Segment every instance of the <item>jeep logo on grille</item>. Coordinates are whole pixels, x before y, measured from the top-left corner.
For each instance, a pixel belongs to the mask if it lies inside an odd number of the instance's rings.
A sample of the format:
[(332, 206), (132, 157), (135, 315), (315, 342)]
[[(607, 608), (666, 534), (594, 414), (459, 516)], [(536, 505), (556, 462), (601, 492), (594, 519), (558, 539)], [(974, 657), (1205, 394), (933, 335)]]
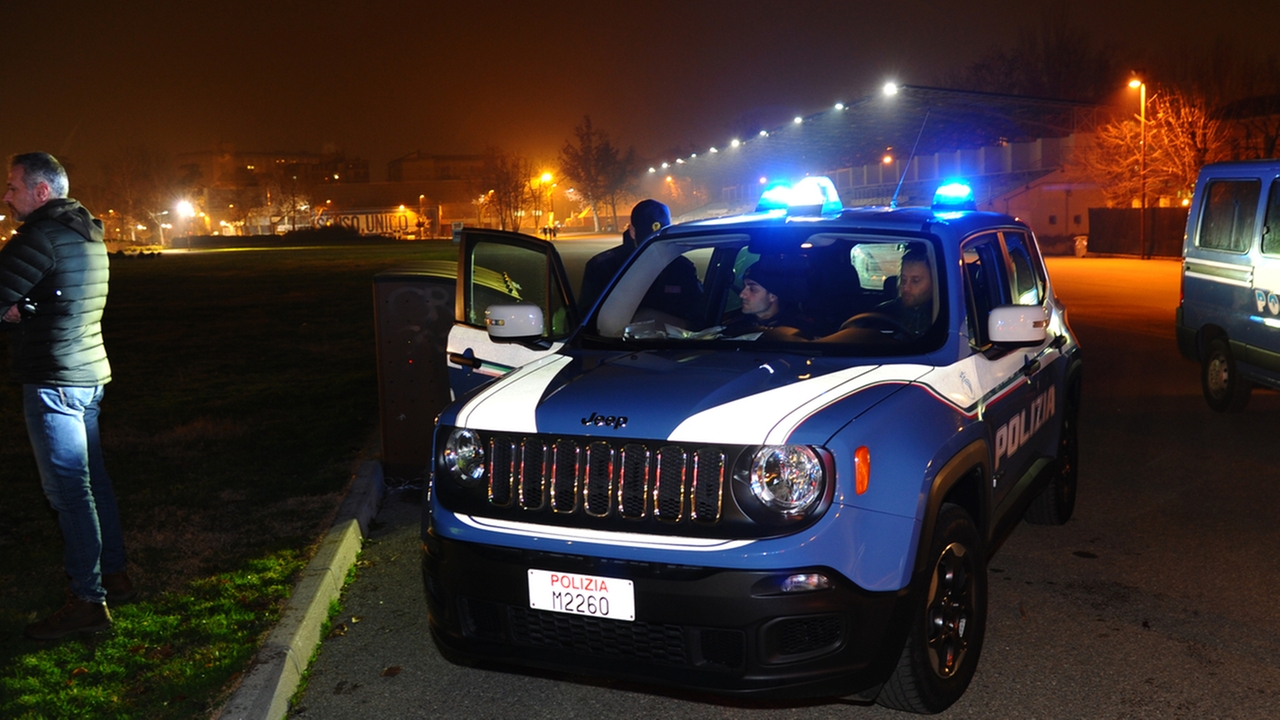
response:
[(607, 426), (616, 430), (624, 427), (627, 423), (628, 418), (624, 416), (603, 416), (593, 412), (590, 417), (582, 418), (581, 423), (585, 426)]

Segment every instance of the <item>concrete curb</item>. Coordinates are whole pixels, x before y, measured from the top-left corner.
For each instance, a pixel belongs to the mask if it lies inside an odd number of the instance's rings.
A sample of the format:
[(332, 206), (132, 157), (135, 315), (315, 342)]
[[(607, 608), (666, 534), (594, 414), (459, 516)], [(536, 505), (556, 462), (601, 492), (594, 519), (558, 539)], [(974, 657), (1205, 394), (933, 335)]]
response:
[(237, 689), (223, 706), (217, 717), (221, 720), (279, 720), (287, 715), (290, 699), (296, 690), (314, 651), (323, 638), (320, 634), (331, 602), (339, 596), (349, 570), (354, 564), (371, 521), (375, 516), (382, 498), (384, 485), (381, 464), (376, 461), (365, 461), (361, 465), (331, 528), (320, 543), (314, 556), (302, 573), (275, 627), (267, 637)]

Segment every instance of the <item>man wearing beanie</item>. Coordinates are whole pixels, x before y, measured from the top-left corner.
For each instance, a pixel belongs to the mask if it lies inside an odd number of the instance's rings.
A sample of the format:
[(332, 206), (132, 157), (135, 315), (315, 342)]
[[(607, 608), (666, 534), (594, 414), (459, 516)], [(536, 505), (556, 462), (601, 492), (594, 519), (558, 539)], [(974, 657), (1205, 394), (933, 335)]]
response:
[(739, 295), (742, 302), (742, 316), (729, 324), (724, 332), (726, 336), (737, 336), (751, 332), (761, 332), (770, 328), (793, 328), (805, 337), (813, 337), (814, 322), (799, 313), (795, 306), (800, 297), (799, 279), (793, 276), (779, 259), (767, 260), (762, 258), (747, 268), (743, 275), (743, 288)]

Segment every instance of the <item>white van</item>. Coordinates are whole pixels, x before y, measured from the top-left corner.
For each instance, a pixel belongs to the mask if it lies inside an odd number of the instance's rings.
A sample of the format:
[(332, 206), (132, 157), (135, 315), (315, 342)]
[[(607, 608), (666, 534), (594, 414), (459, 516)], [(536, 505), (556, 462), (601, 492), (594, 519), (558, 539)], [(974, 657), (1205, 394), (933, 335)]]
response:
[(1280, 159), (1215, 163), (1203, 167), (1197, 181), (1184, 241), (1181, 300), (1176, 317), (1177, 342), (1182, 355), (1200, 363), (1203, 393), (1209, 406), (1216, 411), (1237, 411), (1245, 407), (1254, 384), (1280, 389)]

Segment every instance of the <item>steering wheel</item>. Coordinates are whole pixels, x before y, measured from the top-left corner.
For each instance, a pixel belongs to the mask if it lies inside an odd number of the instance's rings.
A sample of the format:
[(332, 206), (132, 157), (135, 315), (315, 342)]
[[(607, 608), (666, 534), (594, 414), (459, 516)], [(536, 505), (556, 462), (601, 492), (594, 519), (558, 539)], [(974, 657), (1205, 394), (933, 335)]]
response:
[(840, 329), (853, 328), (861, 328), (891, 331), (895, 336), (900, 333), (909, 338), (912, 334), (909, 329), (894, 317), (883, 312), (869, 311), (855, 315), (847, 320), (841, 325)]

